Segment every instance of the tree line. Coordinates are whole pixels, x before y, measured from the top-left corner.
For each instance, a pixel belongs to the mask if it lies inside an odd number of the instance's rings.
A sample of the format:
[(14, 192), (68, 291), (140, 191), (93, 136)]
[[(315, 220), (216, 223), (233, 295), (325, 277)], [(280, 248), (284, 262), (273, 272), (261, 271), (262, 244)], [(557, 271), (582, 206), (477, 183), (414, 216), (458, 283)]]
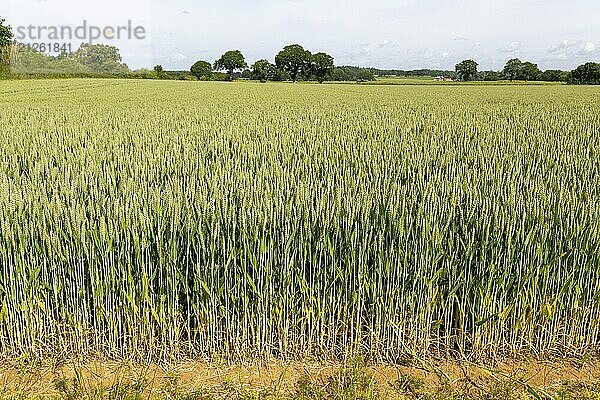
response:
[(513, 58), (507, 62), (502, 71), (478, 71), (478, 63), (472, 60), (465, 60), (456, 65), (454, 75), (459, 79), (465, 81), (471, 81), (475, 80), (486, 81), (496, 81), (503, 80), (561, 82), (565, 82), (571, 84), (583, 84), (596, 85), (600, 84), (600, 64), (591, 62), (581, 65), (572, 71), (552, 70), (541, 71), (537, 64), (527, 61), (524, 62), (517, 58)]
[[(346, 80), (365, 81), (374, 80), (374, 75), (369, 69), (356, 67), (336, 67), (332, 56), (324, 52), (312, 53), (299, 44), (291, 44), (283, 48), (274, 58), (274, 64), (266, 59), (260, 59), (249, 67), (242, 52), (238, 50), (227, 51), (217, 60), (213, 64), (204, 60), (197, 61), (190, 68), (191, 75), (200, 80), (222, 80), (222, 71), (226, 72), (228, 80), (240, 78), (257, 80), (261, 82), (274, 81), (285, 81), (290, 80), (294, 82), (299, 80), (323, 82), (327, 80), (340, 81)], [(160, 66), (156, 66), (155, 71), (163, 68)]]

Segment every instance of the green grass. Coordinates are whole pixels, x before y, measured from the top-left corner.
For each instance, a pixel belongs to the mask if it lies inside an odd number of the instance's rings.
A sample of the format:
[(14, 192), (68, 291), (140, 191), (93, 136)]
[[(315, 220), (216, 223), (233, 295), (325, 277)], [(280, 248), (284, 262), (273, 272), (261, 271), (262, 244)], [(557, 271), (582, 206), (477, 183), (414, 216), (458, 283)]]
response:
[(393, 363), (414, 356), (489, 356), (525, 352), (544, 354), (576, 354), (599, 346), (600, 236), (600, 93), (599, 88), (558, 86), (385, 86), (175, 82), (100, 80), (8, 81), (0, 84), (0, 266), (0, 355), (34, 357), (98, 354), (118, 358), (169, 359), (190, 356), (243, 359), (260, 357), (297, 358), (311, 357), (340, 358), (353, 351)]

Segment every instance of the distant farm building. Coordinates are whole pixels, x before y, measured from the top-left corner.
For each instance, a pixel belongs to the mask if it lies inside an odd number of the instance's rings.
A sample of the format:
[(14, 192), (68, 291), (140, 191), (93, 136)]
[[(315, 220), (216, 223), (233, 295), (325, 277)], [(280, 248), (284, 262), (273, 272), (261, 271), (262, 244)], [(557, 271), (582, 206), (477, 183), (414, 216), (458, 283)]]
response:
[(440, 76), (438, 76), (434, 78), (435, 81), (444, 82), (450, 82), (454, 80), (450, 77)]

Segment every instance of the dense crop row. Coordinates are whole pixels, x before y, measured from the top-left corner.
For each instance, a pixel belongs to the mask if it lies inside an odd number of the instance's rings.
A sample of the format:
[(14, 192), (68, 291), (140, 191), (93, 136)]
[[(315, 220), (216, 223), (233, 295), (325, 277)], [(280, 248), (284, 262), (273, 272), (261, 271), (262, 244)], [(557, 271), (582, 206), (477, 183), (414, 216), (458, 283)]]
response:
[(274, 85), (65, 80), (0, 84), (0, 354), (42, 356), (79, 353), (124, 356), (178, 357), (185, 355), (240, 357), (267, 355), (280, 357), (339, 356), (354, 348), (381, 359), (396, 361), (407, 354), (436, 355), (457, 351), (470, 356), (518, 351), (561, 352), (596, 349), (600, 342), (600, 91), (592, 88), (556, 87), (369, 87), (346, 85)]

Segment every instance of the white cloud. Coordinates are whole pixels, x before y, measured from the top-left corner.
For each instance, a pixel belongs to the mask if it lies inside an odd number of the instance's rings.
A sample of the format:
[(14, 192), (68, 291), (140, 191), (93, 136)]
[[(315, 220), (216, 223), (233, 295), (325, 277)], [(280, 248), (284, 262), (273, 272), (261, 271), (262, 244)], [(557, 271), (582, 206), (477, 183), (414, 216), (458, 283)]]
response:
[(427, 50), (422, 54), (422, 58), (426, 60), (430, 60), (430, 59), (434, 58), (434, 54), (431, 51)]
[(594, 43), (590, 42), (586, 42), (582, 50), (583, 53), (588, 54), (594, 52), (596, 49), (596, 47)]
[(575, 40), (564, 39), (560, 43), (552, 45), (548, 51), (550, 53), (555, 53), (562, 52), (568, 49), (570, 49), (577, 46), (582, 42)]
[(519, 41), (514, 41), (510, 43), (505, 47), (500, 50), (500, 51), (508, 53), (512, 53), (517, 52), (521, 49), (521, 42)]
[(551, 59), (556, 60), (567, 60), (569, 59), (569, 55), (566, 53), (563, 52), (559, 53), (555, 53)]
[(551, 46), (547, 52), (550, 56), (543, 58), (550, 61), (557, 60), (563, 61), (572, 60), (576, 60), (588, 57), (596, 51), (597, 47), (595, 43), (571, 39), (565, 39), (558, 43)]
[(173, 55), (171, 58), (171, 60), (176, 61), (184, 61), (188, 59), (188, 57), (186, 55), (180, 53)]

